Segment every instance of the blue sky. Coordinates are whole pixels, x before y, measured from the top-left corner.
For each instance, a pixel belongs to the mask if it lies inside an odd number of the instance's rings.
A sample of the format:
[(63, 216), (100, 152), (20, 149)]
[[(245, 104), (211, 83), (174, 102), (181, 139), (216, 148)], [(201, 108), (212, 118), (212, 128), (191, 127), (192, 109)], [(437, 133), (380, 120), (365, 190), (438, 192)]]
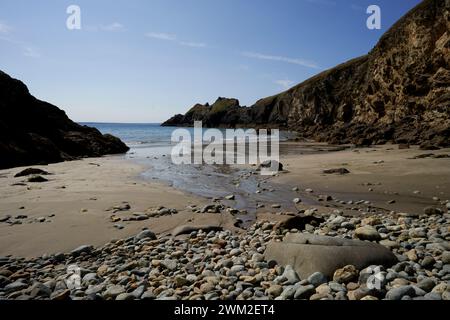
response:
[[(324, 70), (350, 59), (367, 53), (390, 26), (420, 1), (416, 0), (177, 0), (42, 0), (38, 1), (20, 0), (0, 0), (0, 69), (26, 83), (33, 95), (61, 107), (75, 121), (122, 122), (161, 122), (176, 113), (183, 113), (195, 103), (214, 102), (218, 96), (235, 97), (244, 105), (251, 105), (258, 99), (280, 92)], [(372, 4), (380, 5), (382, 16), (382, 30), (370, 30), (366, 27), (367, 7)], [(81, 30), (66, 29), (67, 7), (74, 4), (81, 8)]]

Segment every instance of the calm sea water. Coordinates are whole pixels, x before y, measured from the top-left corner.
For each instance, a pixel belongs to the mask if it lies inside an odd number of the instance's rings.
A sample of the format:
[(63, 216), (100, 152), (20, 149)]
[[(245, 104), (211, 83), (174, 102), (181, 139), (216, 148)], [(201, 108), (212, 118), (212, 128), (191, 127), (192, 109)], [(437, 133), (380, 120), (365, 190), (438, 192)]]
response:
[(172, 133), (175, 128), (161, 127), (160, 124), (144, 124), (112, 123), (82, 123), (81, 124), (96, 128), (104, 134), (111, 134), (119, 138), (129, 146), (134, 151), (142, 149), (154, 149), (155, 153), (159, 153), (158, 150), (167, 149), (171, 144), (171, 137)]
[[(96, 128), (104, 134), (111, 134), (119, 138), (127, 144), (131, 148), (131, 152), (137, 157), (160, 156), (166, 154), (170, 154), (172, 145), (171, 140), (172, 132), (178, 128), (171, 127), (161, 127), (160, 124), (136, 124), (114, 123), (82, 123), (81, 124)], [(280, 135), (281, 141), (286, 140), (291, 134), (287, 132), (281, 132)], [(190, 132), (192, 137), (194, 136), (194, 128), (184, 128)], [(221, 130), (223, 133), (225, 138), (225, 130)]]

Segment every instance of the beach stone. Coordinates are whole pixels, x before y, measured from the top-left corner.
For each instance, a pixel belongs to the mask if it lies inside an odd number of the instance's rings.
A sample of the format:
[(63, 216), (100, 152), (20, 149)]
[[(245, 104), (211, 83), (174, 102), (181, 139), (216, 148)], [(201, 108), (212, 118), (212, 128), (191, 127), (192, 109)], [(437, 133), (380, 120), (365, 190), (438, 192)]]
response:
[(384, 246), (392, 250), (392, 249), (396, 249), (400, 247), (400, 244), (398, 242), (385, 239), (380, 241), (379, 244)]
[(111, 285), (103, 294), (103, 295), (106, 299), (111, 298), (115, 299), (118, 296), (123, 293), (125, 293), (125, 290), (123, 286), (119, 285)]
[(445, 291), (450, 289), (450, 284), (445, 283), (447, 282), (442, 282), (438, 284), (433, 288), (433, 290), (431, 291), (436, 292), (441, 294)]
[(144, 292), (141, 297), (141, 300), (155, 300), (156, 298), (156, 296), (152, 290), (151, 290)]
[(224, 198), (227, 200), (235, 200), (235, 196), (233, 195), (229, 195)]
[(434, 292), (429, 292), (431, 293), (427, 293), (423, 298), (426, 300), (429, 300), (438, 301), (442, 300), (442, 295), (438, 293)]
[(294, 198), (296, 199), (293, 199), (294, 204), (298, 204), (302, 202), (303, 201), (299, 198)]
[[(431, 256), (425, 256), (422, 260), (420, 264), (423, 268), (427, 269), (431, 269), (436, 263), (436, 260)], [(442, 261), (442, 258), (441, 259)]]
[(348, 265), (341, 269), (336, 270), (336, 271), (333, 276), (333, 281), (338, 282), (336, 283), (346, 284), (358, 278), (359, 273), (355, 266), (351, 265)]
[(327, 283), (327, 277), (323, 274), (320, 272), (315, 272), (308, 277), (308, 283), (309, 283), (315, 287), (317, 287), (321, 285), (322, 284)]
[(78, 256), (84, 253), (86, 254), (90, 254), (93, 250), (94, 249), (93, 246), (89, 245), (83, 245), (71, 251), (71, 254), (74, 256)]
[(273, 284), (275, 285), (271, 285), (266, 291), (266, 294), (273, 298), (280, 296), (283, 291), (283, 287), (281, 285)]
[(120, 301), (125, 301), (134, 300), (135, 298), (133, 294), (129, 293), (122, 293), (116, 296), (115, 300)]
[(185, 234), (189, 234), (193, 232), (197, 232), (201, 230), (205, 231), (203, 232), (208, 232), (212, 231), (216, 232), (223, 231), (223, 228), (218, 226), (208, 225), (193, 226), (187, 225), (183, 225), (174, 229), (171, 234), (175, 237), (181, 235)]
[(282, 277), (286, 278), (288, 280), (284, 283), (291, 285), (296, 283), (300, 281), (300, 279), (295, 271), (291, 265), (287, 265), (282, 275)]
[(251, 260), (255, 262), (260, 262), (264, 261), (264, 255), (263, 255), (259, 253), (256, 253), (252, 255), (252, 259)]
[(324, 170), (323, 173), (326, 174), (338, 174), (343, 175), (348, 174), (351, 172), (348, 169), (344, 168), (338, 168), (336, 169), (332, 169)]
[(39, 175), (34, 175), (30, 177), (29, 177), (27, 181), (31, 183), (39, 183), (48, 182), (48, 179), (45, 178)]
[(259, 170), (264, 169), (269, 169), (275, 171), (283, 171), (284, 167), (283, 164), (275, 160), (266, 160), (259, 165)]
[(213, 204), (208, 204), (210, 205), (206, 205), (201, 209), (201, 213), (220, 213), (220, 206)]
[(380, 300), (376, 297), (369, 295), (366, 296), (360, 299), (362, 301), (376, 301)]
[(71, 293), (69, 289), (63, 289), (65, 290), (60, 290), (56, 291), (51, 294), (50, 299), (51, 300), (57, 301), (70, 300), (70, 293)]
[(156, 234), (149, 230), (145, 230), (139, 233), (139, 234), (135, 236), (135, 240), (137, 241), (145, 239), (155, 240), (157, 239)]
[(160, 265), (167, 269), (171, 271), (173, 271), (177, 269), (177, 261), (175, 260), (165, 259), (160, 262)]
[(292, 265), (294, 269), (301, 279), (306, 279), (315, 272), (320, 272), (328, 278), (332, 278), (336, 270), (348, 265), (352, 265), (360, 270), (372, 265), (381, 265), (389, 267), (395, 264), (398, 260), (392, 252), (383, 246), (373, 243), (363, 241), (296, 233), (297, 234), (289, 234), (280, 242), (273, 241), (268, 244), (264, 254), (266, 261), (274, 261), (280, 265)]
[(442, 215), (443, 213), (443, 212), (440, 208), (432, 207), (428, 207), (424, 209), (424, 213), (427, 215)]
[(314, 286), (312, 285), (305, 285), (307, 286), (302, 286), (298, 287), (294, 295), (294, 299), (301, 299), (305, 300), (310, 299), (310, 298), (316, 291)]
[(131, 293), (135, 299), (140, 299), (140, 298), (143, 294), (145, 290), (145, 286), (143, 285), (142, 285), (137, 288)]
[(436, 286), (436, 282), (432, 279), (430, 278), (426, 278), (422, 280), (417, 284), (417, 287), (425, 291), (425, 292), (429, 292)]
[(214, 290), (215, 290), (215, 285), (209, 282), (205, 282), (207, 283), (203, 283), (200, 287), (200, 291), (203, 293), (208, 293)]
[(305, 230), (306, 226), (309, 225), (319, 225), (326, 221), (322, 218), (316, 217), (312, 215), (307, 215), (309, 216), (298, 216), (290, 217), (283, 221), (278, 222), (278, 223), (273, 226), (273, 230), (283, 229), (287, 229), (290, 230), (295, 229), (301, 231)]
[(364, 297), (369, 296), (373, 296), (377, 297), (379, 296), (381, 292), (380, 292), (375, 288), (369, 288), (365, 285), (362, 285), (353, 291), (349, 291), (347, 294), (349, 300), (362, 300)]
[(450, 264), (450, 251), (444, 251), (442, 255), (440, 260), (445, 264)]
[(6, 215), (1, 217), (0, 218), (0, 222), (5, 222), (11, 219), (13, 217), (10, 215)]
[(320, 285), (316, 288), (316, 293), (321, 295), (325, 295), (325, 296), (332, 293), (332, 290), (328, 284), (325, 283)]
[(280, 297), (284, 300), (292, 299), (294, 296), (296, 292), (296, 288), (294, 286), (290, 285), (291, 286), (287, 286), (280, 295)]
[(358, 239), (362, 240), (373, 241), (377, 241), (381, 239), (381, 237), (377, 230), (374, 227), (367, 225), (363, 227), (361, 227), (355, 230), (355, 235)]
[(386, 295), (386, 299), (389, 300), (401, 300), (404, 296), (408, 296), (412, 297), (415, 296), (415, 291), (413, 287), (409, 285), (405, 286), (403, 286), (389, 290)]
[(377, 217), (369, 217), (361, 220), (361, 225), (364, 226), (374, 226), (379, 225), (383, 222)]
[(40, 169), (34, 168), (28, 168), (20, 172), (13, 176), (15, 177), (15, 178), (28, 176), (31, 175), (48, 175), (50, 174), (46, 171)]
[(19, 280), (17, 280), (5, 286), (3, 289), (6, 293), (14, 292), (22, 290), (28, 287), (28, 285)]
[(446, 290), (441, 296), (443, 300), (449, 301), (450, 299), (450, 290)]
[(417, 253), (415, 249), (411, 249), (410, 251), (406, 252), (406, 256), (407, 256), (409, 260), (414, 262), (418, 260), (418, 258)]

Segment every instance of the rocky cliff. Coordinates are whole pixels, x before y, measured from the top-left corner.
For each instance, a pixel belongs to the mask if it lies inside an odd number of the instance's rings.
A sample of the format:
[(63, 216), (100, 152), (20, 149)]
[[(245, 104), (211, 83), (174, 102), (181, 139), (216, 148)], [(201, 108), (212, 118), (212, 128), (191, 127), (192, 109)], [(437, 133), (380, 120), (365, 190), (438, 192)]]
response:
[(34, 98), (23, 83), (0, 71), (0, 169), (28, 165), (53, 163), (85, 157), (91, 157), (128, 152), (128, 147), (117, 138), (110, 135), (103, 135), (96, 129), (77, 124), (70, 120), (63, 111), (52, 105)]
[(221, 109), (220, 118), (214, 116), (215, 121), (210, 120), (213, 109), (209, 106), (198, 105), (192, 114), (177, 115), (163, 125), (192, 125), (192, 119), (203, 120), (206, 126), (235, 127), (274, 127), (298, 131), (304, 137), (334, 143), (354, 143), (362, 145), (390, 142), (443, 146), (450, 146), (450, 12), (450, 0), (425, 0), (403, 17), (383, 35), (379, 42), (368, 55), (354, 59), (318, 75), (278, 95), (260, 100), (250, 108), (243, 108), (233, 104), (227, 109)]

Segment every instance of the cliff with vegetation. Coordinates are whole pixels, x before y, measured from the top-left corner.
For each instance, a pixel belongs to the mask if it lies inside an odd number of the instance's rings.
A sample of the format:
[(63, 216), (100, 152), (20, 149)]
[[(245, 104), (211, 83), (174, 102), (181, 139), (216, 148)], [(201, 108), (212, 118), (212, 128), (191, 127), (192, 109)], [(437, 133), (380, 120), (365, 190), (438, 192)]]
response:
[[(303, 137), (332, 143), (379, 144), (390, 141), (398, 143), (423, 144), (424, 147), (433, 146), (450, 146), (450, 12), (450, 0), (425, 0), (403, 17), (384, 34), (376, 46), (368, 55), (354, 59), (322, 73), (280, 94), (260, 100), (248, 108), (240, 107), (236, 100), (219, 99), (213, 106), (205, 105), (198, 105), (185, 115), (177, 115), (162, 125), (179, 126), (192, 125), (192, 120), (202, 120), (205, 126), (214, 127), (265, 127), (295, 130)], [(222, 104), (221, 100), (230, 101), (224, 107), (214, 108), (217, 103)]]

